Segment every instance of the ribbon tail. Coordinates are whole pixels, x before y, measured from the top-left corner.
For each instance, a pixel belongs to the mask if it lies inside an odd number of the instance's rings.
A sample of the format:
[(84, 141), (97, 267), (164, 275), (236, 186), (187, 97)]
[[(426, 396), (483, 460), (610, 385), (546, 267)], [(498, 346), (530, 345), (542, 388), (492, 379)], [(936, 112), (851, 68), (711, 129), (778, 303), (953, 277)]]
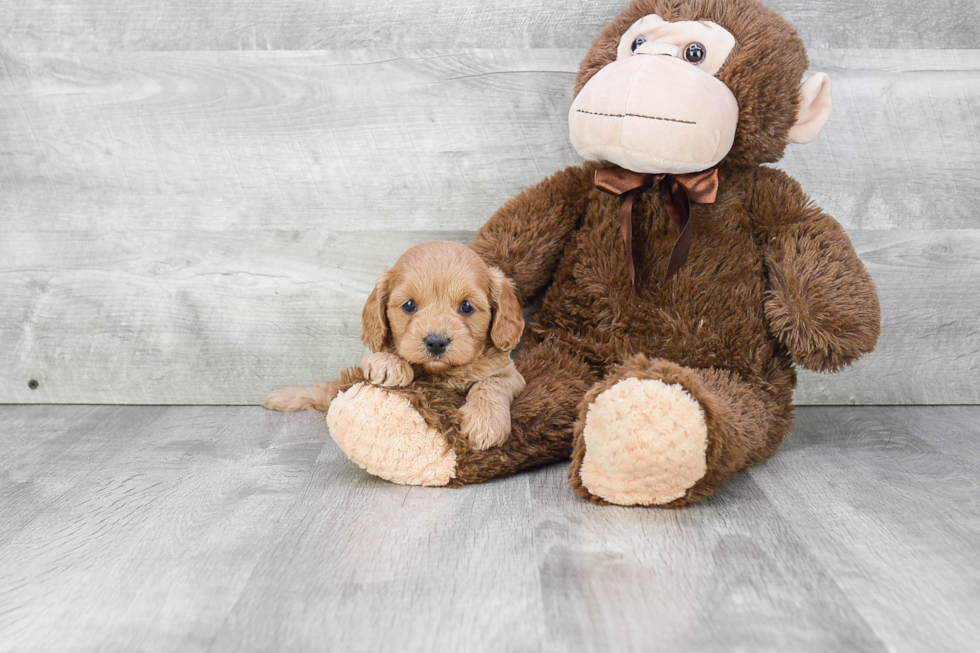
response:
[(671, 253), (665, 280), (671, 279), (685, 263), (688, 258), (693, 238), (693, 221), (691, 211), (691, 201), (684, 187), (672, 176), (668, 175), (661, 182), (661, 194), (668, 214), (678, 236)]
[(666, 275), (665, 280), (671, 279), (687, 261), (693, 238), (693, 220), (688, 219), (687, 223), (678, 238), (672, 251)]
[(636, 188), (622, 195), (619, 214), (620, 226), (620, 231), (626, 247), (626, 257), (628, 264), (628, 268), (630, 279), (630, 292), (628, 303), (630, 303), (634, 300), (636, 292), (636, 274), (632, 248), (633, 237), (632, 236), (632, 214), (633, 204), (636, 197), (644, 188)]
[(632, 213), (635, 197), (660, 179), (660, 191), (667, 213), (678, 236), (672, 249), (667, 269), (666, 281), (673, 277), (688, 259), (693, 239), (692, 203), (708, 204), (716, 202), (718, 190), (719, 176), (717, 168), (697, 173), (657, 176), (647, 173), (636, 173), (617, 166), (611, 166), (595, 170), (594, 183), (596, 188), (619, 197), (620, 201), (619, 221), (621, 234), (625, 244), (631, 288), (628, 302), (633, 302), (636, 295), (636, 270), (633, 258)]

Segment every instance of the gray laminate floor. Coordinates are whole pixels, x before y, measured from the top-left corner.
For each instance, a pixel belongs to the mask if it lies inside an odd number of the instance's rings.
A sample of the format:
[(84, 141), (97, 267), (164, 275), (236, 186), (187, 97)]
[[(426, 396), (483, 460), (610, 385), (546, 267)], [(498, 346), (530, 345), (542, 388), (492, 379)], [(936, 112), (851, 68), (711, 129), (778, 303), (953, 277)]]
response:
[(258, 408), (0, 406), (0, 651), (257, 651), (963, 651), (980, 649), (980, 407), (800, 408), (796, 427), (779, 453), (696, 507), (673, 511), (591, 506), (564, 488), (564, 464), (462, 490), (406, 488), (374, 479), (344, 459), (317, 414), (274, 414)]

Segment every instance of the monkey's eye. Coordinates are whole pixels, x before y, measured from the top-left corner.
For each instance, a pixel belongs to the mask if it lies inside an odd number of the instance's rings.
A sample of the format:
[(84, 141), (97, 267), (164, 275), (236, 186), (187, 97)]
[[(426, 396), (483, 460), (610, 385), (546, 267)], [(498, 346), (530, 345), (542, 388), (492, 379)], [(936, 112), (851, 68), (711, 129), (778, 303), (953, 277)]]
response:
[(460, 305), (459, 309), (462, 313), (467, 315), (471, 314), (475, 311), (475, 307), (471, 303), (466, 300), (464, 300)]
[(416, 312), (417, 308), (416, 302), (410, 299), (404, 303), (401, 307), (406, 313), (410, 314)]
[(695, 42), (687, 45), (684, 49), (683, 56), (685, 60), (695, 65), (701, 64), (704, 60), (706, 56), (706, 47), (701, 43)]
[(645, 43), (648, 41), (644, 36), (639, 36), (631, 43), (631, 53), (635, 53), (636, 50)]

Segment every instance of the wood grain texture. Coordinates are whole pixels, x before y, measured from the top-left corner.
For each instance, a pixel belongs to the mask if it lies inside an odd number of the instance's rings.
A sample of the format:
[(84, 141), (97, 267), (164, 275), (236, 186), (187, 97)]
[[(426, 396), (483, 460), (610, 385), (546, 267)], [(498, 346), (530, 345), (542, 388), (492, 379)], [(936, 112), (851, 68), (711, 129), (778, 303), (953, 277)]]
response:
[(563, 487), (565, 468), (558, 465), (534, 480), (532, 495), (537, 523), (536, 538), (551, 650), (601, 652), (612, 650), (654, 651), (888, 651), (854, 606), (865, 597), (840, 590), (834, 569), (816, 561), (806, 542), (808, 526), (795, 529), (775, 508), (748, 473), (735, 479), (710, 501), (677, 512), (649, 511), (585, 504)]
[(275, 541), (214, 641), (214, 651), (281, 650), (284, 637), (290, 650), (372, 651), (532, 651), (543, 649), (543, 615), (526, 476), (515, 476), (459, 495), (453, 490), (394, 486), (357, 470), (330, 442), (300, 499), (281, 519)]
[(481, 485), (452, 490), (398, 487), (368, 475), (348, 461), (330, 439), (319, 414), (280, 414), (256, 408), (0, 406), (0, 499), (0, 651), (370, 651), (779, 651), (873, 651), (970, 650), (980, 634), (975, 615), (980, 608), (980, 502), (976, 501), (980, 407), (801, 408), (794, 430), (774, 457), (727, 483), (715, 497), (681, 511), (593, 506), (566, 488), (564, 464)]
[[(258, 403), (282, 379), (324, 380), (362, 359), (360, 310), (378, 275), (411, 245), (428, 240), (453, 237), (453, 233), (397, 232), (390, 234), (325, 232), (315, 236), (296, 232), (168, 232), (93, 234), (81, 232), (11, 234), (0, 241), (0, 311), (0, 342), (9, 343), (0, 372), (3, 396), (12, 395), (18, 402), (210, 404)], [(456, 240), (469, 241), (472, 233), (456, 234)], [(30, 378), (40, 382), (36, 391), (27, 387)]]
[(443, 52), (400, 55), (379, 51), (292, 53), (143, 53), (108, 55), (10, 55), (5, 58), (8, 72), (0, 101), (1, 184), (0, 204), (9, 228), (52, 230), (75, 229), (254, 229), (475, 230), (507, 197), (561, 167), (580, 162), (565, 134), (574, 70), (579, 53), (507, 51)]
[[(493, 0), (477, 3), (408, 0), (394, 4), (378, 0), (312, 2), (308, 0), (244, 1), (229, 3), (200, 3), (189, 0), (120, 3), (109, 0), (53, 0), (46, 2), (1, 1), (0, 10), (5, 17), (3, 46), (18, 51), (263, 50), (350, 49), (384, 46), (402, 48), (487, 47), (586, 47), (594, 37), (628, 2), (624, 0), (599, 0), (587, 2), (555, 2), (547, 0)], [(927, 3), (904, 0), (875, 0), (847, 4), (832, 0), (766, 0), (765, 4), (778, 11), (796, 27), (810, 48), (845, 47), (894, 48), (980, 48), (980, 8), (970, 0), (937, 0)]]
[(877, 231), (851, 230), (851, 239), (877, 285), (882, 308), (882, 332), (877, 349), (843, 374), (832, 375), (802, 372), (796, 398), (797, 404), (980, 404), (980, 332), (977, 328), (977, 317), (980, 313), (980, 298), (975, 291), (980, 280), (980, 230), (907, 231), (903, 230)]
[(263, 532), (284, 510), (310, 472), (323, 445), (320, 424), (287, 419), (268, 422), (259, 410), (244, 418), (229, 409), (113, 409), (103, 408), (70, 411), (6, 408), (0, 418), (5, 451), (0, 470), (3, 511), (21, 515), (17, 521), (0, 521), (0, 651), (160, 650), (206, 650), (208, 640), (200, 638), (222, 623), (269, 543), (262, 540)]
[[(979, 626), (976, 618), (980, 569), (980, 503), (972, 449), (955, 445), (937, 446), (949, 430), (977, 435), (978, 409), (929, 412), (930, 422), (905, 423), (908, 417), (916, 414), (916, 408), (902, 407), (878, 411), (847, 408), (800, 412), (796, 428), (780, 452), (752, 475), (769, 500), (794, 529), (807, 532), (806, 544), (817, 563), (839, 570), (836, 586), (848, 595), (861, 594), (865, 599), (854, 604), (856, 615), (867, 623), (889, 651), (914, 650), (928, 637), (928, 650), (962, 650), (977, 641)], [(939, 630), (924, 622), (924, 614), (944, 613), (944, 626)]]
[[(0, 372), (0, 397), (9, 402), (160, 404), (257, 404), (275, 387), (333, 379), (343, 367), (357, 363), (366, 351), (360, 341), (360, 312), (378, 274), (412, 244), (437, 238), (468, 242), (473, 232), (320, 232), (173, 232), (13, 233), (0, 240), (0, 341), (7, 343)], [(851, 230), (852, 241), (878, 285), (883, 308), (883, 332), (877, 351), (840, 375), (803, 373), (795, 399), (800, 404), (980, 403), (980, 338), (975, 325), (980, 309), (980, 230), (888, 231)], [(41, 383), (35, 391), (27, 386), (31, 378)]]
[[(567, 113), (580, 50), (493, 50), (398, 53), (378, 50), (347, 52), (48, 54), (6, 54), (0, 76), (0, 206), (6, 230), (258, 229), (475, 230), (509, 197), (560, 168), (581, 163), (567, 139)], [(834, 79), (835, 112), (825, 132), (810, 146), (790, 146), (781, 167), (797, 178), (809, 194), (848, 229), (978, 228), (974, 199), (980, 195), (980, 113), (980, 51), (833, 50), (813, 52), (813, 70), (828, 70)]]
[[(358, 326), (361, 304), (377, 274), (415, 242), (437, 238), (465, 241), (499, 206), (522, 188), (579, 159), (567, 141), (566, 116), (574, 73), (582, 49), (376, 50), (372, 49), (295, 52), (232, 52), (2, 53), (0, 88), (0, 310), (0, 402), (256, 403), (274, 386), (325, 379), (361, 357)], [(811, 196), (849, 230), (879, 284), (885, 311), (884, 336), (877, 352), (841, 377), (803, 374), (798, 403), (978, 403), (977, 257), (976, 197), (980, 197), (980, 51), (832, 49), (812, 51), (813, 69), (829, 71), (835, 81), (835, 115), (817, 143), (789, 148), (781, 167), (799, 179)]]

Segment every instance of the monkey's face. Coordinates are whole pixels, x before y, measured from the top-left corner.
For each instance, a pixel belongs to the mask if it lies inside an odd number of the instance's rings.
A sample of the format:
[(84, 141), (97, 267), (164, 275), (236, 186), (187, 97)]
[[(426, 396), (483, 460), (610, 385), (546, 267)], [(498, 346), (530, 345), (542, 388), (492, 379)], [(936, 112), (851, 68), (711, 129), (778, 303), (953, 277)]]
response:
[(635, 22), (620, 38), (616, 59), (593, 76), (577, 95), (569, 112), (570, 135), (573, 146), (586, 160), (607, 161), (636, 172), (681, 174), (706, 170), (718, 164), (732, 148), (738, 124), (739, 105), (732, 91), (716, 76), (734, 49), (736, 41), (731, 33), (716, 23), (701, 21), (667, 22), (656, 15), (648, 15)]

